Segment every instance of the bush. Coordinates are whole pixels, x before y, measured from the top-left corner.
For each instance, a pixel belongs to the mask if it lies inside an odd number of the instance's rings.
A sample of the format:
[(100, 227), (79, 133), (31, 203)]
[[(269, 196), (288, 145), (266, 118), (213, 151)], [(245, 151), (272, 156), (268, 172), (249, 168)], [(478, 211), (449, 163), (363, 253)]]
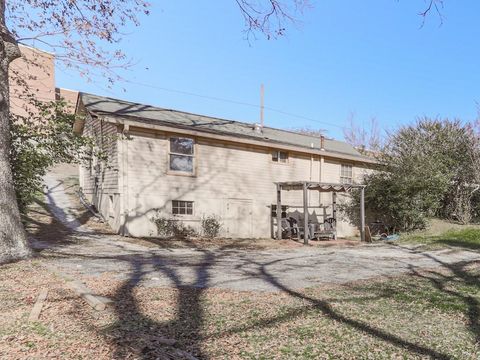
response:
[(155, 225), (157, 229), (157, 235), (164, 237), (173, 237), (183, 239), (193, 237), (197, 235), (195, 230), (190, 226), (186, 225), (180, 220), (171, 218), (167, 218), (162, 216), (157, 215), (152, 218), (152, 221)]
[(221, 228), (221, 224), (218, 218), (214, 215), (211, 215), (207, 216), (203, 216), (201, 222), (204, 237), (213, 238), (217, 237), (219, 233)]
[[(467, 223), (478, 213), (479, 207), (476, 203), (479, 199), (478, 194), (480, 179), (480, 144), (477, 132), (471, 124), (464, 125), (460, 121), (421, 119), (414, 125), (402, 127), (396, 132), (390, 135), (378, 158), (380, 164), (378, 170), (364, 178), (367, 222), (380, 219), (391, 231), (407, 231), (424, 228), (428, 217), (437, 217)], [(354, 192), (351, 203), (343, 208), (358, 225), (359, 192)]]
[(43, 193), (43, 178), (49, 168), (56, 164), (86, 162), (95, 157), (101, 160), (107, 160), (102, 150), (93, 152), (94, 138), (75, 134), (72, 129), (76, 116), (68, 112), (66, 103), (62, 101), (41, 102), (31, 98), (29, 105), (36, 111), (31, 110), (24, 116), (11, 114), (11, 121), (10, 134), (11, 138), (10, 161), (18, 205), (21, 212), (25, 213), (27, 206), (35, 200), (39, 193)]
[[(365, 196), (366, 224), (376, 221), (381, 221), (390, 232), (407, 231), (425, 228), (428, 217), (433, 215), (431, 199), (424, 198), (425, 194), (418, 193), (412, 188), (408, 182), (402, 182), (394, 180), (388, 173), (382, 172), (378, 172), (364, 177), (364, 182), (367, 186), (365, 190)], [(349, 203), (340, 205), (339, 207), (355, 225), (360, 226), (359, 212), (360, 204), (360, 191), (356, 190), (351, 193), (352, 198)]]

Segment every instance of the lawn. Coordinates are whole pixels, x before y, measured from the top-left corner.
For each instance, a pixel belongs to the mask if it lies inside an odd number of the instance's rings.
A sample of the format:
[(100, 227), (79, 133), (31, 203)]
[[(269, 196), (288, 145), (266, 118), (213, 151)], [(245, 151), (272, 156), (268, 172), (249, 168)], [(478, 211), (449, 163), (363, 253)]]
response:
[(409, 244), (421, 244), (421, 249), (436, 249), (448, 247), (463, 248), (471, 250), (480, 250), (480, 228), (476, 227), (467, 227), (463, 229), (455, 229), (449, 230), (441, 234), (416, 233), (403, 235), (401, 236), (400, 243)]
[[(132, 279), (120, 280), (108, 274), (84, 279), (89, 287), (97, 293), (112, 298), (115, 304), (108, 311), (98, 312), (90, 308), (66, 288), (62, 280), (43, 268), (41, 262), (33, 260), (0, 267), (0, 353), (3, 358), (64, 358), (68, 359), (153, 358), (188, 358), (187, 353), (206, 359), (327, 359), (441, 358), (475, 359), (480, 356), (478, 341), (480, 337), (479, 312), (480, 290), (479, 286), (480, 264), (476, 262), (443, 268), (439, 270), (415, 272), (400, 277), (380, 279), (341, 286), (322, 287), (271, 293), (182, 288), (148, 288), (134, 285)], [(28, 323), (27, 318), (40, 288), (49, 288), (47, 302), (38, 322)], [(174, 346), (164, 344), (164, 338), (177, 340)]]
[[(299, 290), (278, 286), (279, 292), (243, 292), (216, 289), (143, 287), (137, 282), (142, 273), (123, 280), (110, 273), (82, 279), (93, 292), (113, 299), (113, 305), (105, 311), (95, 311), (75, 295), (66, 285), (64, 280), (45, 268), (46, 259), (40, 258), (0, 266), (0, 358), (5, 359), (192, 359), (191, 355), (201, 359), (424, 359), (480, 359), (480, 262), (471, 262), (429, 270), (412, 269), (410, 274), (391, 278), (384, 278), (341, 285), (316, 287)], [(427, 234), (420, 233), (403, 236), (400, 243), (424, 243), (426, 247), (435, 248), (449, 246), (479, 249), (480, 229), (472, 227)], [(61, 231), (67, 232), (51, 217), (42, 201), (38, 201), (27, 220), (29, 233), (39, 238), (58, 237)], [(50, 291), (38, 322), (27, 322), (28, 316), (39, 293), (44, 287)], [(85, 216), (85, 223), (92, 227), (91, 220)], [(84, 211), (79, 207), (79, 217), (83, 219)], [(173, 346), (165, 339), (176, 340)]]

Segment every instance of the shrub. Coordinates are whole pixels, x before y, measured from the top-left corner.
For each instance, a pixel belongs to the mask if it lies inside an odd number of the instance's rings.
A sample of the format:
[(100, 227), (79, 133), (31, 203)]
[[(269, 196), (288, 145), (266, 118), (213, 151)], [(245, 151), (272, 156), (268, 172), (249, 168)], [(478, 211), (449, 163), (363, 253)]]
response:
[(156, 214), (152, 219), (152, 221), (155, 225), (157, 229), (157, 235), (164, 237), (172, 237), (184, 239), (196, 236), (196, 231), (190, 226), (186, 225), (180, 220), (172, 218), (168, 218), (158, 215), (158, 209)]
[[(391, 231), (408, 231), (424, 228), (428, 217), (438, 217), (467, 223), (475, 216), (479, 208), (475, 202), (479, 200), (477, 194), (480, 177), (480, 145), (478, 133), (470, 124), (465, 125), (458, 121), (431, 119), (425, 118), (410, 126), (406, 126), (389, 135), (384, 148), (378, 156), (379, 164), (378, 171), (364, 178), (367, 222), (380, 219)], [(354, 191), (352, 203), (344, 209), (358, 225), (359, 193)]]
[(211, 215), (207, 216), (203, 216), (201, 222), (202, 229), (203, 233), (203, 235), (209, 238), (213, 238), (217, 237), (219, 233), (221, 228), (221, 224), (218, 218), (214, 215)]
[(63, 163), (69, 163), (88, 162), (93, 156), (103, 161), (106, 160), (106, 156), (102, 150), (93, 151), (95, 142), (92, 137), (75, 134), (72, 130), (76, 115), (68, 113), (67, 104), (63, 101), (42, 102), (31, 98), (29, 103), (34, 110), (29, 110), (26, 115), (19, 115), (11, 114), (11, 121), (10, 134), (11, 138), (10, 161), (18, 205), (21, 212), (25, 213), (27, 206), (35, 200), (39, 193), (43, 193), (43, 178), (49, 168), (56, 164)]

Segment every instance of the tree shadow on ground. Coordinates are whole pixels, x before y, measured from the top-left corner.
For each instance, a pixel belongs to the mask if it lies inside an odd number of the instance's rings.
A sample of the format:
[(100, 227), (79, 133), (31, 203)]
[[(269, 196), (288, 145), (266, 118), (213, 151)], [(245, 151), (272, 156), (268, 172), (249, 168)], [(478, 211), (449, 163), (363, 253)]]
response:
[(479, 242), (473, 242), (454, 238), (450, 239), (446, 238), (448, 239), (444, 239), (437, 241), (439, 244), (466, 249), (474, 250), (476, 251), (480, 250), (480, 240), (479, 238)]
[[(467, 317), (469, 330), (475, 338), (477, 343), (480, 343), (480, 303), (478, 299), (469, 293), (469, 290), (477, 292), (480, 290), (480, 271), (475, 274), (467, 268), (480, 264), (480, 261), (466, 261), (454, 264), (448, 264), (429, 254), (422, 254), (440, 265), (440, 269), (447, 270), (451, 275), (445, 274), (439, 271), (432, 270), (426, 271), (420, 271), (414, 268), (411, 269), (413, 276), (427, 280), (431, 283), (433, 287), (437, 289), (447, 297), (458, 300), (466, 309), (464, 312)], [(462, 293), (454, 288), (460, 286), (462, 290)]]
[[(112, 340), (116, 348), (115, 358), (123, 358), (133, 353), (138, 358), (144, 359), (161, 358), (167, 356), (180, 359), (185, 358), (190, 360), (193, 356), (200, 359), (207, 359), (208, 355), (202, 348), (204, 342), (259, 328), (274, 327), (282, 323), (293, 321), (297, 318), (314, 309), (327, 318), (402, 349), (406, 349), (413, 354), (438, 359), (450, 359), (449, 355), (424, 345), (403, 339), (395, 334), (368, 323), (343, 314), (333, 308), (332, 303), (350, 300), (346, 299), (319, 299), (283, 285), (280, 279), (269, 271), (269, 267), (285, 260), (280, 260), (263, 263), (245, 260), (245, 265), (255, 265), (260, 272), (262, 279), (280, 291), (303, 301), (304, 306), (284, 312), (280, 315), (258, 320), (248, 325), (230, 328), (213, 335), (207, 335), (204, 328), (205, 318), (205, 303), (202, 299), (205, 289), (209, 288), (210, 272), (214, 263), (222, 258), (222, 251), (213, 252), (200, 249), (202, 255), (196, 263), (188, 266), (195, 271), (191, 281), (184, 281), (181, 264), (170, 261), (167, 256), (152, 254), (147, 256), (135, 255), (120, 257), (91, 257), (96, 259), (115, 260), (129, 263), (131, 267), (128, 278), (122, 283), (113, 296), (116, 322), (101, 332)], [(144, 314), (136, 296), (136, 289), (154, 271), (159, 272), (169, 279), (176, 290), (176, 310), (174, 319), (167, 321), (157, 321)], [(469, 296), (454, 292), (453, 295), (461, 297), (469, 306), (470, 329), (478, 337), (478, 302)], [(478, 286), (478, 276), (470, 274), (462, 269), (469, 264), (455, 266), (441, 263), (448, 269), (454, 271), (455, 277), (473, 286)], [(381, 292), (362, 298), (351, 299), (351, 301), (370, 301), (394, 296), (390, 290), (384, 288)], [(435, 285), (451, 295), (450, 290), (441, 286), (435, 276)], [(165, 339), (176, 339), (178, 343), (174, 346), (165, 343)], [(426, 276), (413, 269), (415, 276)]]
[[(122, 341), (116, 343), (116, 349), (115, 358), (123, 358), (133, 351), (136, 356), (142, 359), (152, 359), (164, 356), (172, 356), (177, 359), (190, 359), (194, 356), (198, 358), (207, 358), (202, 350), (200, 341), (204, 319), (204, 308), (202, 304), (202, 296), (204, 289), (208, 287), (209, 278), (206, 266), (199, 266), (196, 272), (194, 281), (190, 284), (184, 282), (174, 268), (164, 265), (160, 259), (150, 259), (149, 264), (154, 263), (155, 270), (159, 271), (171, 280), (177, 290), (175, 319), (164, 322), (158, 322), (144, 315), (139, 308), (134, 293), (135, 289), (140, 283), (147, 272), (143, 271), (144, 264), (134, 261), (132, 262), (133, 270), (130, 277), (117, 290), (114, 297), (114, 308), (117, 318), (116, 323), (109, 327), (108, 332)], [(207, 264), (214, 260), (211, 253), (204, 251), (202, 263)], [(176, 342), (175, 346), (164, 343), (168, 339), (174, 339)]]
[[(353, 328), (363, 333), (379, 339), (398, 347), (407, 349), (411, 352), (423, 356), (427, 356), (436, 359), (450, 359), (448, 355), (428, 347), (424, 346), (405, 340), (394, 334), (376, 327), (365, 322), (348, 317), (335, 310), (331, 305), (332, 301), (317, 299), (302, 292), (288, 287), (282, 284), (280, 279), (269, 272), (268, 267), (276, 262), (271, 262), (266, 264), (257, 263), (265, 280), (277, 288), (278, 290), (288, 294), (293, 297), (308, 302), (308, 307), (312, 307), (328, 318), (335, 321)], [(276, 323), (279, 319), (273, 318), (263, 322), (263, 326), (270, 326), (271, 322)], [(291, 316), (288, 314), (281, 316), (282, 321), (291, 320)], [(255, 324), (251, 326), (253, 328), (262, 324)], [(384, 297), (391, 296), (384, 292)]]
[[(301, 300), (305, 305), (265, 319), (260, 319), (250, 324), (226, 329), (212, 335), (206, 335), (205, 328), (206, 315), (204, 296), (205, 290), (210, 287), (210, 275), (216, 262), (228, 253), (228, 246), (214, 251), (203, 249), (196, 249), (201, 255), (195, 263), (185, 264), (177, 264), (165, 254), (145, 253), (132, 253), (116, 256), (86, 255), (59, 253), (59, 256), (73, 256), (102, 261), (117, 261), (129, 268), (128, 276), (113, 294), (113, 309), (116, 321), (107, 328), (96, 330), (109, 339), (116, 348), (113, 358), (125, 358), (132, 355), (140, 359), (164, 358), (185, 359), (206, 359), (210, 356), (203, 348), (205, 341), (225, 337), (253, 329), (272, 327), (295, 319), (314, 309), (327, 318), (402, 349), (406, 349), (413, 354), (438, 359), (449, 359), (449, 355), (426, 346), (403, 339), (401, 337), (368, 323), (343, 314), (333, 308), (332, 303), (347, 299), (318, 299), (301, 291), (285, 286), (279, 277), (272, 274), (269, 268), (287, 259), (264, 262), (254, 262), (245, 253), (242, 259), (246, 275), (259, 277), (279, 291)], [(452, 265), (440, 261), (432, 255), (424, 254), (438, 263), (440, 267), (454, 273), (454, 278), (439, 272), (421, 272), (414, 268), (410, 268), (414, 275), (430, 281), (438, 289), (447, 294), (458, 298), (466, 304), (470, 330), (479, 341), (479, 303), (473, 296), (449, 289), (448, 282), (457, 281), (469, 286), (479, 287), (479, 276), (470, 274), (467, 267), (472, 263)], [(173, 319), (166, 321), (156, 321), (145, 314), (135, 292), (151, 272), (157, 272), (169, 279), (176, 292), (176, 310)], [(69, 245), (77, 234), (59, 221), (56, 225), (61, 231), (50, 245), (55, 250)], [(370, 301), (392, 296), (393, 292), (385, 291), (364, 298)], [(39, 223), (39, 232), (47, 237), (52, 225)], [(191, 275), (186, 278), (183, 270), (191, 271)], [(49, 211), (48, 207), (43, 203), (41, 211)], [(177, 344), (171, 345), (167, 339), (175, 339)]]

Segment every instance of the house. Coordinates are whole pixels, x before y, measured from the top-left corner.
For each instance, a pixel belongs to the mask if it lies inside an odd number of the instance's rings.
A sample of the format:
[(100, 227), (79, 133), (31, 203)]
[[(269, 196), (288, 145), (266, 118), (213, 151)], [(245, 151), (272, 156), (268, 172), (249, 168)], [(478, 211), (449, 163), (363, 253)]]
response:
[[(198, 230), (203, 216), (216, 215), (222, 222), (222, 236), (236, 238), (265, 238), (273, 235), (272, 205), (276, 203), (276, 181), (310, 181), (340, 183), (361, 182), (364, 175), (376, 163), (373, 159), (363, 156), (349, 144), (327, 138), (310, 136), (259, 125), (216, 118), (150, 106), (80, 92), (76, 112), (85, 116), (78, 119), (74, 127), (75, 132), (94, 136), (98, 148), (108, 153), (108, 162), (94, 161), (80, 167), (80, 185), (88, 199), (96, 206), (116, 232), (128, 236), (156, 236), (156, 228), (151, 220), (155, 216), (178, 219)], [(331, 214), (331, 193), (311, 193), (308, 199), (309, 217), (320, 222)], [(286, 192), (282, 200), (290, 215), (302, 217), (302, 198), (297, 192)], [(348, 220), (338, 218), (338, 236), (350, 236), (359, 232)]]

